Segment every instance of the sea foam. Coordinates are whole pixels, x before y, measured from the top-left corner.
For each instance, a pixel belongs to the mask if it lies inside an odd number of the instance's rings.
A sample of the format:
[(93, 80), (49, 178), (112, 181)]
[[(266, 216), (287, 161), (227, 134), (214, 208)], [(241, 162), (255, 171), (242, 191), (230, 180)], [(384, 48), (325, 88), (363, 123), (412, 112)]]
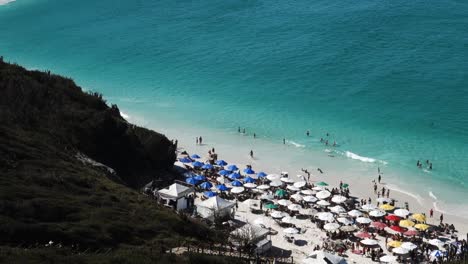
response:
[(386, 165), (387, 163), (386, 161), (378, 160), (374, 158), (369, 157), (361, 156), (355, 153), (348, 151), (347, 151), (344, 153), (346, 157), (356, 160), (357, 160), (368, 163), (373, 163), (378, 162), (383, 164)]
[(293, 141), (287, 141), (288, 143), (296, 147), (301, 148), (305, 148), (305, 145), (297, 143)]
[(16, 1), (14, 0), (0, 0), (0, 5), (5, 5), (9, 3)]

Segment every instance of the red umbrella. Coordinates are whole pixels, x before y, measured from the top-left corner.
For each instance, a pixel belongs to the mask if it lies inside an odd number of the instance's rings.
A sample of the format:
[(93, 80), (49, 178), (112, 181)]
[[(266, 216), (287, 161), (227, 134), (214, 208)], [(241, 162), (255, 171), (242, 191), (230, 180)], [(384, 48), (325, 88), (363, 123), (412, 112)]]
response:
[(415, 236), (419, 233), (415, 230), (409, 230), (403, 233), (405, 236)]
[(403, 227), (393, 225), (393, 226), (390, 227), (391, 229), (397, 232), (401, 233), (405, 232), (405, 229), (401, 228)]
[(401, 218), (395, 215), (389, 215), (384, 217), (386, 218), (386, 219), (390, 221), (397, 221), (401, 220)]
[(371, 225), (376, 228), (379, 229), (383, 229), (388, 226), (384, 223), (376, 221), (377, 222), (372, 222)]
[(369, 233), (365, 232), (358, 232), (354, 234), (356, 237), (364, 239), (366, 238), (370, 238), (371, 236)]

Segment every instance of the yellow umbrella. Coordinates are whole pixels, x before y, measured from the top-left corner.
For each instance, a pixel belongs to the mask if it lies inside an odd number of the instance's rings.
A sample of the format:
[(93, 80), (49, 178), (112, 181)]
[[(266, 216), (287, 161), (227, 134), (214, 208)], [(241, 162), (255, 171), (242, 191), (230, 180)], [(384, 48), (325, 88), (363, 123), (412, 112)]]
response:
[(417, 229), (424, 231), (430, 227), (429, 225), (425, 224), (416, 224), (414, 227)]
[(399, 226), (401, 227), (405, 227), (405, 228), (414, 226), (416, 224), (412, 221), (408, 220), (402, 220), (399, 222)]
[(391, 241), (387, 243), (387, 246), (390, 247), (396, 248), (401, 246), (402, 242), (400, 241), (399, 241), (393, 240), (395, 241)]
[(426, 220), (426, 216), (422, 214), (418, 213), (419, 214), (415, 214), (411, 215), (411, 218), (419, 222), (425, 222)]
[(380, 206), (380, 208), (386, 211), (390, 211), (394, 209), (395, 207), (389, 204), (384, 204)]

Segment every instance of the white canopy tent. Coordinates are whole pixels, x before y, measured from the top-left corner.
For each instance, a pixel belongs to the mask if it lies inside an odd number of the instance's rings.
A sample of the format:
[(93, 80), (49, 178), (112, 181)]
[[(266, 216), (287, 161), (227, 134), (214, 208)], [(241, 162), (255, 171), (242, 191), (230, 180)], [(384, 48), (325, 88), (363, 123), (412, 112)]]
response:
[(232, 209), (235, 205), (235, 203), (230, 202), (223, 199), (218, 196), (214, 196), (198, 204), (197, 205), (197, 211), (200, 216), (209, 220), (213, 221), (215, 216), (222, 217), (230, 214)]
[(184, 185), (177, 183), (175, 183), (164, 189), (157, 191), (157, 193), (160, 199), (164, 201), (164, 205), (166, 206), (175, 207), (176, 210), (182, 210), (187, 208), (188, 206), (187, 199), (187, 195), (194, 192), (194, 191), (193, 187), (184, 186)]

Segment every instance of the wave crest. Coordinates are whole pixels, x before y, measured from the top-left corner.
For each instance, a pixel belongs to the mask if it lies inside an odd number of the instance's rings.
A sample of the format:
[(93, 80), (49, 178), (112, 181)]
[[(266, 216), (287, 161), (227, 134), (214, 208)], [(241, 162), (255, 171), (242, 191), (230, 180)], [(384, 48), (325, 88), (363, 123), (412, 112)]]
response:
[(287, 141), (288, 143), (296, 147), (301, 148), (305, 148), (305, 145), (297, 143), (293, 141)]
[(6, 5), (7, 4), (16, 1), (14, 0), (0, 0), (0, 7), (2, 5)]

